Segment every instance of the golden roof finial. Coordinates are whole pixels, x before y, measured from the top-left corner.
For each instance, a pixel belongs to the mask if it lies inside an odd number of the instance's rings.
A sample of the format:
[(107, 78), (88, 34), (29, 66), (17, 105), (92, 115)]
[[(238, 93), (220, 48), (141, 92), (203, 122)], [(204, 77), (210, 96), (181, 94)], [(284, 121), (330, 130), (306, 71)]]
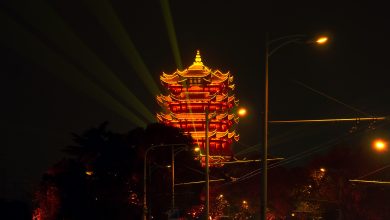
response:
[(200, 54), (200, 52), (198, 49), (197, 52), (194, 63), (192, 64), (195, 65), (203, 65)]

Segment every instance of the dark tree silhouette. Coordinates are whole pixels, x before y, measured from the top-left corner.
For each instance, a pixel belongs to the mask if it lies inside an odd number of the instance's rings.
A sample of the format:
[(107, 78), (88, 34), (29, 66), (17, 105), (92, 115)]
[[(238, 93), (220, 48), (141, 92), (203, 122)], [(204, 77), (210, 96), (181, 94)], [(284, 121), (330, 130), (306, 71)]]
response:
[[(193, 160), (194, 156), (190, 149), (192, 138), (184, 134), (179, 129), (160, 124), (150, 124), (145, 129), (137, 128), (125, 134), (108, 131), (106, 122), (96, 128), (92, 128), (79, 135), (73, 134), (76, 145), (67, 147), (63, 149), (72, 157), (61, 161), (49, 169), (42, 178), (40, 188), (37, 192), (35, 204), (35, 216), (40, 215), (42, 219), (133, 219), (140, 218), (142, 214), (143, 176), (143, 165), (146, 149), (158, 145), (182, 144), (189, 147), (177, 156), (175, 172), (181, 181), (191, 180), (195, 175), (188, 175), (186, 168), (199, 169), (200, 163)], [(171, 161), (171, 147), (162, 147), (150, 151), (150, 175), (152, 181), (149, 187), (153, 194), (150, 199), (152, 206), (153, 215), (158, 219), (162, 219), (169, 208), (171, 178), (169, 169), (159, 169)], [(180, 202), (180, 208), (190, 207), (199, 197), (199, 186), (187, 191), (192, 191), (192, 195), (186, 195), (188, 202)], [(178, 202), (182, 194), (178, 188)]]
[(0, 199), (0, 218), (2, 219), (17, 220), (27, 220), (31, 219), (31, 215), (30, 204), (27, 203), (23, 201), (15, 200)]

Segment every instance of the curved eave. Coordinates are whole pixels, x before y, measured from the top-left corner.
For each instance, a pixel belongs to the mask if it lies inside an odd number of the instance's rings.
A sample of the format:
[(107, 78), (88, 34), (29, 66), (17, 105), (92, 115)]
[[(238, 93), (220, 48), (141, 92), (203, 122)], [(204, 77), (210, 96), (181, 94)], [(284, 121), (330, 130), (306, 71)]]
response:
[[(205, 138), (205, 132), (203, 131), (192, 131), (194, 132), (190, 132), (191, 136), (195, 139), (201, 139)], [(218, 133), (221, 133), (219, 132), (218, 132), (215, 130), (208, 133), (209, 138), (216, 137), (218, 138)]]
[[(214, 132), (209, 132), (209, 137), (212, 138), (222, 139), (223, 138), (234, 139), (237, 141), (239, 138), (239, 134), (236, 133), (236, 131), (228, 132), (230, 131), (220, 132), (212, 131)], [(205, 136), (205, 132), (203, 131), (195, 131), (190, 133), (193, 138), (204, 138)]]
[(238, 100), (236, 99), (234, 95), (228, 96), (227, 94), (222, 97), (216, 97), (215, 101), (220, 102), (226, 101), (226, 99), (228, 103), (231, 103), (233, 101), (235, 104), (236, 105), (238, 104)]
[(228, 138), (231, 139), (235, 139), (233, 140), (238, 141), (240, 136), (236, 131), (233, 131), (229, 133)]
[(239, 100), (238, 99), (234, 99), (234, 102), (237, 107), (239, 104)]
[(175, 74), (176, 72), (179, 76), (187, 78), (188, 77), (205, 77), (209, 75), (210, 75), (211, 71), (209, 68), (203, 65), (200, 65), (194, 64), (192, 65), (186, 69), (182, 71), (176, 71)]
[(168, 114), (162, 113), (157, 113), (157, 118), (161, 120), (162, 121), (178, 122), (181, 120), (179, 119), (172, 113)]
[(228, 120), (235, 120), (237, 117), (235, 114), (228, 114)]
[(234, 140), (237, 141), (240, 139), (240, 135), (238, 134), (237, 133), (234, 137)]
[(225, 95), (221, 95), (220, 97), (216, 96), (207, 98), (192, 98), (188, 99), (184, 97), (183, 98), (179, 98), (170, 94), (166, 96), (162, 95), (157, 96), (157, 101), (163, 103), (170, 103), (174, 102), (179, 103), (184, 103), (188, 104), (195, 103), (204, 103), (210, 101), (216, 102), (211, 104), (217, 104), (220, 102), (226, 102), (230, 103), (234, 102), (234, 106), (235, 104), (237, 106), (239, 102), (235, 97), (234, 95), (228, 96), (227, 94)]
[(160, 79), (162, 83), (171, 84), (177, 84), (177, 82), (181, 79), (177, 76), (170, 78), (162, 76), (160, 76)]
[(173, 101), (173, 99), (171, 95), (166, 95), (168, 96), (162, 95), (158, 95), (156, 98), (158, 102), (165, 103), (169, 103)]
[(239, 122), (239, 117), (234, 117), (234, 121), (237, 125)]
[(165, 78), (170, 79), (174, 78), (178, 76), (177, 72), (179, 71), (177, 69), (177, 71), (173, 73), (171, 74), (167, 74), (163, 72), (162, 76), (160, 76)]
[(228, 71), (227, 73), (223, 73), (219, 70), (217, 70), (211, 73), (211, 75), (224, 80), (228, 78), (229, 78), (230, 72)]
[(228, 78), (226, 77), (227, 78), (222, 78), (212, 77), (210, 81), (212, 82), (210, 83), (217, 84), (221, 84), (223, 83), (228, 84), (229, 82), (228, 83)]
[[(202, 78), (203, 81), (209, 84), (220, 84), (224, 83), (228, 84), (231, 83), (228, 76), (217, 76), (213, 74), (212, 74), (211, 78), (209, 77), (210, 73), (205, 73), (207, 74), (187, 74), (183, 75), (179, 74), (173, 76), (165, 74), (165, 75), (160, 76), (160, 81), (164, 84), (179, 84), (186, 80), (188, 79), (186, 78)], [(231, 85), (228, 86), (231, 87)]]
[(210, 70), (210, 68), (209, 68), (202, 63), (201, 64), (199, 63), (194, 63), (185, 70), (189, 71), (198, 70), (203, 70), (209, 72)]

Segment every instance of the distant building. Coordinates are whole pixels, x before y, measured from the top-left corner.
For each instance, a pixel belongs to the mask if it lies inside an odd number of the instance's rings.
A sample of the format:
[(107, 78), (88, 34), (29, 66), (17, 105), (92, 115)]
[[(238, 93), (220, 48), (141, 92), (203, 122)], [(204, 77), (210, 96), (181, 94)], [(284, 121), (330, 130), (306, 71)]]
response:
[[(239, 136), (234, 129), (236, 123), (238, 123), (238, 117), (235, 113), (238, 101), (232, 93), (234, 89), (233, 77), (229, 72), (223, 73), (218, 70), (212, 70), (203, 64), (199, 51), (197, 52), (194, 63), (185, 70), (177, 70), (171, 74), (167, 74), (163, 73), (160, 77), (161, 82), (167, 90), (167, 95), (157, 95), (157, 101), (163, 108), (163, 112), (157, 114), (158, 121), (170, 125), (183, 129), (186, 132), (190, 133), (204, 155), (205, 149), (205, 137), (206, 123), (205, 110), (208, 109), (211, 115), (215, 112), (216, 116), (210, 120), (208, 137), (210, 137), (210, 166), (220, 166), (218, 163), (232, 159), (232, 151), (231, 146), (234, 140), (237, 141)], [(202, 160), (204, 166), (204, 156), (201, 156)]]

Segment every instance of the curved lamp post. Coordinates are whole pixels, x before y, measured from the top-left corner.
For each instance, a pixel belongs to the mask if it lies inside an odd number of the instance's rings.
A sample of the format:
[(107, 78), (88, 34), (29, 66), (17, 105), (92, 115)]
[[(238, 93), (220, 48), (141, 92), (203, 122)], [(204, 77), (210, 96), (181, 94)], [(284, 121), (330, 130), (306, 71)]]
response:
[(261, 160), (261, 167), (262, 171), (261, 180), (261, 206), (260, 215), (262, 220), (266, 220), (267, 196), (267, 165), (268, 143), (268, 102), (269, 104), (268, 95), (268, 88), (269, 84), (268, 80), (269, 70), (269, 57), (281, 48), (287, 45), (294, 43), (306, 43), (310, 44), (313, 43), (320, 44), (324, 44), (327, 42), (328, 38), (324, 36), (318, 38), (314, 40), (305, 40), (306, 35), (296, 34), (298, 35), (290, 35), (278, 38), (271, 40), (268, 39), (268, 33), (266, 34), (265, 51), (265, 71), (264, 100), (264, 104), (263, 127), (263, 154)]
[(205, 209), (206, 215), (206, 219), (209, 220), (210, 216), (209, 217), (210, 203), (210, 188), (209, 190), (210, 181), (209, 176), (210, 178), (209, 159), (209, 149), (210, 145), (209, 132), (209, 122), (217, 116), (216, 112), (215, 112), (210, 115), (209, 109), (207, 107), (205, 110), (205, 130), (206, 154), (205, 160), (206, 172), (205, 174), (206, 178), (206, 204)]
[(188, 145), (186, 144), (163, 144), (159, 145), (154, 145), (145, 150), (144, 159), (144, 169), (143, 173), (144, 177), (143, 194), (143, 220), (147, 220), (148, 211), (147, 200), (147, 180), (146, 182), (147, 176), (147, 157), (149, 152), (157, 148), (164, 147), (171, 147), (172, 149), (172, 163), (171, 167), (172, 171), (172, 209), (173, 209), (175, 205), (174, 190), (174, 157), (175, 155), (174, 148), (178, 146), (183, 146), (188, 147)]

